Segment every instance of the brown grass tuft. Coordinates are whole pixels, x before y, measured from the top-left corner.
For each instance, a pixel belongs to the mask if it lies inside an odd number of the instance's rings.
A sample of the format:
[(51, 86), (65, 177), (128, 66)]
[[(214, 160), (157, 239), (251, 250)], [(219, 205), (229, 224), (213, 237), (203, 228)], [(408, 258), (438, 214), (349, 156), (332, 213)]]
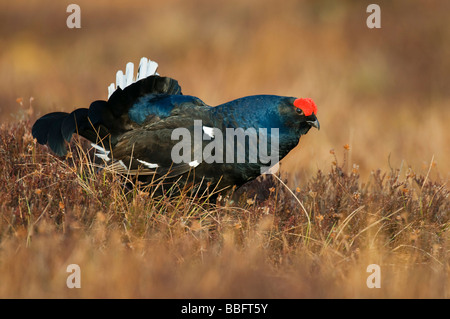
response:
[[(87, 297), (204, 298), (403, 297), (448, 297), (449, 192), (444, 182), (417, 175), (410, 169), (404, 174), (397, 169), (388, 172), (374, 171), (368, 180), (362, 182), (356, 169), (347, 170), (334, 153), (330, 172), (319, 171), (307, 182), (293, 190), (278, 176), (264, 176), (243, 188), (238, 206), (220, 195), (217, 204), (209, 202), (206, 197), (188, 195), (189, 191), (170, 197), (154, 197), (150, 188), (137, 185), (133, 188), (124, 186), (123, 179), (116, 175), (93, 169), (85, 143), (81, 139), (71, 143), (71, 158), (58, 159), (29, 137), (31, 123), (23, 121), (2, 126), (0, 130), (1, 201), (0, 238), (0, 297)], [(382, 285), (380, 289), (369, 289), (366, 285), (368, 264), (379, 264), (382, 271)], [(70, 289), (66, 287), (68, 264), (79, 264), (82, 274), (82, 289)]]

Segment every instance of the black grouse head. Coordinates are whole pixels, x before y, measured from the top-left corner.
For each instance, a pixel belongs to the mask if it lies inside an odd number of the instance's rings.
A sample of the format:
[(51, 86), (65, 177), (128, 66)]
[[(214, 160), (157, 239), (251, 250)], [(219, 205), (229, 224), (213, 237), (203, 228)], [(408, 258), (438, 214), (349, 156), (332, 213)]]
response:
[(303, 135), (307, 133), (311, 127), (316, 127), (314, 128), (320, 129), (320, 125), (318, 120), (316, 116), (317, 112), (317, 106), (311, 98), (296, 98), (290, 97), (284, 99), (278, 106), (278, 110), (281, 121), (284, 125), (289, 131), (295, 131), (299, 135)]

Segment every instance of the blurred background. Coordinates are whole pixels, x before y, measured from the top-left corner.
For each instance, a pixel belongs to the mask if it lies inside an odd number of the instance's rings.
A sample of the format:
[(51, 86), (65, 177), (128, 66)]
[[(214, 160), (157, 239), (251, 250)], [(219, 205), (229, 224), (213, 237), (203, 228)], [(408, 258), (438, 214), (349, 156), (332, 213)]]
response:
[[(159, 63), (158, 73), (178, 79), (184, 94), (195, 95), (211, 105), (217, 105), (235, 98), (255, 94), (272, 94), (312, 98), (317, 102), (321, 131), (313, 130), (300, 140), (300, 145), (283, 160), (281, 169), (296, 176), (291, 181), (299, 183), (319, 169), (328, 171), (334, 159), (329, 150), (334, 149), (338, 158), (342, 160), (343, 146), (349, 144), (348, 165), (357, 164), (362, 175), (367, 177), (373, 169), (406, 168), (410, 166), (417, 172), (427, 172), (433, 158), (433, 174), (448, 179), (450, 164), (450, 111), (450, 0), (429, 0), (365, 1), (298, 0), (156, 1), (95, 1), (76, 0), (81, 9), (81, 29), (69, 29), (66, 24), (68, 1), (0, 1), (0, 123), (16, 121), (27, 111), (31, 97), (33, 108), (32, 120), (48, 112), (60, 110), (70, 111), (78, 107), (88, 107), (93, 100), (107, 98), (107, 86), (115, 80), (115, 73), (130, 61), (138, 65), (140, 58), (145, 56)], [(368, 29), (366, 7), (374, 2), (381, 6), (381, 29)]]

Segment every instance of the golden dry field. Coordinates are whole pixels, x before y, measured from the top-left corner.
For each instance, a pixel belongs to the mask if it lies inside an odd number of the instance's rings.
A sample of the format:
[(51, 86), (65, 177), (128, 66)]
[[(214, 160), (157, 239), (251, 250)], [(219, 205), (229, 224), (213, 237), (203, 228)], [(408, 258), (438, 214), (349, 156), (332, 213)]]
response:
[[(369, 29), (366, 24), (368, 1), (293, 0), (161, 1), (76, 1), (81, 9), (81, 29), (69, 29), (66, 24), (68, 1), (0, 2), (0, 271), (0, 298), (448, 298), (450, 294), (450, 206), (448, 184), (450, 168), (450, 19), (449, 0), (377, 1), (381, 9), (381, 29)], [(70, 157), (60, 159), (31, 137), (31, 124), (45, 113), (87, 107), (94, 100), (107, 98), (107, 87), (128, 61), (138, 64), (143, 55), (159, 63), (158, 73), (178, 79), (184, 94), (194, 95), (213, 106), (239, 97), (257, 94), (272, 94), (313, 98), (317, 104), (321, 130), (311, 130), (281, 163), (281, 176), (259, 178), (248, 185), (240, 201), (232, 205), (224, 198), (215, 204), (200, 194), (193, 196), (187, 191), (172, 197), (152, 196), (152, 188), (125, 188), (120, 177), (91, 170), (89, 146), (81, 139), (72, 141)], [(367, 287), (367, 266), (373, 264), (381, 266), (381, 288)], [(81, 271), (81, 288), (66, 287), (69, 264), (79, 264)]]

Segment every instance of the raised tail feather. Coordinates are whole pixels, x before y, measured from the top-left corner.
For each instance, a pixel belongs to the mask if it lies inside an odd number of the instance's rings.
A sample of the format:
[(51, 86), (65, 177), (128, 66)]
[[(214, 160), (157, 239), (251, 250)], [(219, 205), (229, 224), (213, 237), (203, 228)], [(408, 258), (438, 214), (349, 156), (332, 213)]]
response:
[[(133, 69), (132, 63), (128, 63), (126, 75), (118, 76), (124, 72), (119, 71), (117, 77), (117, 88), (112, 84), (108, 87), (109, 95), (109, 101), (96, 101), (91, 104), (89, 109), (85, 108), (76, 109), (72, 113), (60, 112), (49, 113), (38, 119), (33, 126), (32, 133), (40, 144), (47, 144), (53, 152), (60, 156), (67, 155), (65, 141), (69, 142), (74, 132), (95, 143), (99, 143), (108, 149), (110, 145), (114, 145), (121, 134), (133, 128), (135, 124), (131, 122), (127, 115), (129, 109), (140, 97), (149, 94), (163, 94), (172, 95), (181, 94), (181, 88), (176, 80), (166, 77), (161, 77), (156, 73), (157, 63), (142, 57), (135, 83), (132, 75)], [(104, 140), (109, 136), (109, 141)]]

